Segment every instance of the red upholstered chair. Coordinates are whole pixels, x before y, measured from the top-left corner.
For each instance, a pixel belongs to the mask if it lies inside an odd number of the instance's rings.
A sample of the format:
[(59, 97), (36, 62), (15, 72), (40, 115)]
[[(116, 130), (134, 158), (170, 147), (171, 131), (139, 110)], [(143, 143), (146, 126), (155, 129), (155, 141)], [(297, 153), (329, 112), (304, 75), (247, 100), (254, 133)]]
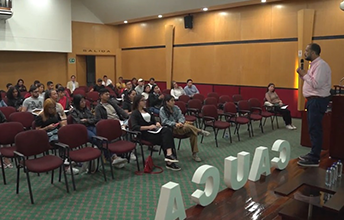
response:
[(248, 117), (243, 117), (238, 115), (238, 113), (236, 105), (232, 102), (226, 102), (224, 105), (224, 113), (226, 120), (227, 121), (235, 124), (235, 129), (234, 134), (237, 133), (238, 141), (240, 141), (240, 137), (239, 130), (241, 125), (247, 124), (247, 129), (249, 133), (250, 138), (251, 136), (250, 125), (250, 121)]
[(12, 113), (9, 118), (9, 121), (14, 122), (20, 122), (23, 126), (25, 130), (27, 130), (31, 129), (32, 125), (33, 120), (34, 122), (34, 117), (32, 113), (28, 112), (14, 112), (16, 113)]
[[(216, 107), (217, 108), (218, 108), (218, 100), (214, 97), (207, 97), (206, 99), (205, 97), (204, 104), (205, 105), (212, 105)], [(223, 110), (219, 109), (217, 109), (218, 112), (219, 117), (220, 115), (220, 121), (221, 119), (223, 114)]]
[(88, 92), (86, 95), (86, 99), (89, 100), (92, 107), (93, 108), (97, 105), (99, 98), (99, 93), (95, 91), (91, 92)]
[(216, 99), (218, 103), (219, 101), (219, 94), (216, 92), (211, 92), (207, 94), (207, 97), (212, 97)]
[(274, 118), (274, 114), (270, 112), (266, 111), (262, 109), (262, 106), (258, 99), (254, 98), (252, 98), (248, 100), (249, 104), (251, 108), (251, 112), (253, 113), (257, 113), (261, 115), (264, 119), (264, 121), (263, 126), (264, 126), (267, 119), (268, 118), (270, 118), (271, 122), (272, 129), (274, 130), (274, 126), (273, 124)]
[(166, 89), (161, 92), (164, 94), (170, 94), (171, 90), (172, 89)]
[(182, 101), (183, 102), (188, 103), (188, 102), (190, 99), (191, 98), (187, 95), (181, 95), (178, 100), (178, 101)]
[[(79, 87), (74, 90), (74, 91), (79, 89), (84, 91), (86, 94), (89, 90), (89, 87), (87, 86), (79, 86)], [(73, 93), (74, 95), (74, 92)]]
[[(26, 98), (31, 96), (30, 93), (26, 92), (21, 92), (20, 91), (21, 97)], [(28, 95), (29, 95), (29, 96), (28, 97)]]
[(0, 124), (0, 145), (12, 145), (9, 147), (4, 147), (4, 146), (0, 148), (0, 157), (3, 180), (3, 181), (6, 186), (6, 181), (5, 172), (4, 168), (3, 157), (10, 158), (15, 158), (14, 152), (16, 149), (15, 145), (13, 145), (15, 141), (15, 136), (19, 133), (23, 131), (24, 131), (24, 129), (21, 123), (17, 122), (7, 122), (9, 123), (4, 123)]
[(8, 107), (0, 107), (0, 111), (4, 114), (7, 120), (8, 121), (9, 121), (9, 117), (12, 113), (16, 112), (16, 109), (15, 108), (11, 106), (6, 106)]
[(71, 114), (70, 113), (67, 117), (67, 124), (73, 124), (73, 118)]
[(201, 126), (201, 121), (202, 115), (201, 111), (203, 104), (200, 100), (196, 99), (192, 99), (188, 101), (188, 106), (187, 110), (189, 114), (190, 115), (194, 116), (198, 118), (198, 124), (200, 128)]
[[(100, 159), (102, 166), (103, 175), (105, 181), (107, 181), (103, 161), (101, 158), (101, 152), (98, 148), (85, 146), (88, 142), (88, 136), (87, 129), (84, 125), (78, 124), (70, 124), (72, 125), (67, 125), (60, 128), (58, 132), (58, 138), (59, 142), (54, 145), (65, 147), (67, 149), (66, 156), (71, 165), (71, 161), (80, 162), (86, 162), (91, 161), (96, 159)], [(73, 187), (76, 191), (74, 176), (73, 172), (71, 172)]]
[(239, 101), (243, 100), (243, 99), (242, 95), (238, 94), (236, 94), (232, 96), (233, 101), (236, 105)]
[[(121, 125), (119, 120), (107, 119), (106, 120), (102, 120), (97, 123), (96, 126), (97, 136), (94, 138), (96, 138), (103, 144), (99, 144), (106, 153), (105, 155), (109, 157), (113, 154), (125, 154), (128, 156), (127, 157), (129, 163), (129, 157), (133, 150), (137, 159), (136, 160), (138, 170), (140, 170), (137, 156), (136, 147), (136, 143), (122, 139), (122, 130)], [(110, 165), (112, 177), (114, 180), (113, 172), (113, 168), (111, 162), (110, 164)], [(107, 158), (110, 160), (111, 161), (111, 158)]]
[(223, 105), (227, 102), (233, 102), (233, 100), (230, 96), (226, 95), (223, 95), (219, 97), (219, 101), (218, 108), (223, 109)]
[[(215, 137), (216, 146), (218, 147), (217, 135), (219, 131), (220, 130), (224, 130), (223, 135), (224, 136), (226, 130), (228, 129), (230, 138), (230, 142), (232, 142), (232, 139), (230, 129), (230, 124), (229, 122), (219, 121), (218, 118), (217, 108), (213, 105), (204, 105), (202, 108), (202, 117), (204, 126), (204, 130), (207, 127), (212, 127), (214, 131)], [(202, 143), (204, 135), (203, 137), (202, 135), (201, 143)]]
[[(64, 165), (63, 159), (57, 156), (53, 155), (49, 155), (45, 154), (50, 148), (49, 140), (47, 135), (45, 131), (41, 130), (31, 130), (29, 131), (22, 132), (16, 135), (15, 140), (16, 151), (14, 152), (17, 157), (17, 186), (16, 193), (19, 194), (19, 177), (20, 169), (23, 168), (27, 178), (28, 186), (30, 194), (31, 203), (34, 204), (30, 181), (29, 172), (38, 173), (42, 173), (50, 171), (52, 172), (51, 180), (51, 184), (53, 184), (54, 172), (55, 169), (60, 168), (60, 171), (63, 170), (64, 174), (66, 189), (69, 193), (68, 183), (65, 170)], [(64, 148), (60, 153), (64, 154)]]
[(259, 121), (259, 126), (261, 130), (262, 133), (264, 133), (262, 123), (262, 117), (259, 113), (255, 113), (251, 111), (251, 108), (248, 101), (246, 100), (242, 100), (238, 102), (238, 106), (239, 112), (246, 114), (250, 120), (251, 130), (252, 136), (254, 136), (253, 128), (252, 125), (252, 121)]
[(75, 95), (79, 95), (77, 94), (84, 96), (85, 98), (86, 94), (85, 90), (79, 87), (80, 88), (75, 89), (73, 92), (73, 96)]
[(187, 111), (186, 104), (184, 102), (180, 101), (176, 101), (175, 104), (177, 106), (181, 109), (181, 111), (184, 116), (186, 121), (192, 122), (194, 123), (195, 121), (197, 125), (197, 117), (192, 115), (187, 115)]
[(201, 101), (203, 103), (205, 98), (204, 95), (200, 94), (194, 94), (193, 97), (193, 99), (197, 99)]

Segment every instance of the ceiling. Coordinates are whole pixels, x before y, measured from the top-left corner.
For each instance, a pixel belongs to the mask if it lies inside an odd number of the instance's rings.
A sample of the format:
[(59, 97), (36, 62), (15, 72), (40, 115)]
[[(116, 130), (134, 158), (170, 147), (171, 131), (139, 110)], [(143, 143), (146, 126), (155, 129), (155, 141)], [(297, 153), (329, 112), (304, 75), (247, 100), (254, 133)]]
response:
[[(200, 12), (203, 7), (207, 7), (211, 10), (247, 5), (260, 3), (260, 0), (82, 0), (80, 1), (104, 23), (109, 24), (118, 24), (123, 23), (124, 20), (128, 20), (128, 22), (133, 22), (145, 20), (154, 19), (160, 14), (166, 17), (189, 13)], [(275, 1), (277, 0), (267, 0), (267, 2)]]

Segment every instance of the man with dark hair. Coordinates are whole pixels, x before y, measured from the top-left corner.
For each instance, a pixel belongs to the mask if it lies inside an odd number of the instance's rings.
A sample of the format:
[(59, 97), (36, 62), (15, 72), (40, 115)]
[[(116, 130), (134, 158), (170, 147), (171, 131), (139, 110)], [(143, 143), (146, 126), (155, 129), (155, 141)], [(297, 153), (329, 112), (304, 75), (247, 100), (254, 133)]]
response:
[(13, 84), (11, 83), (7, 83), (6, 86), (7, 90), (11, 87), (13, 87)]
[(303, 156), (300, 156), (299, 159), (298, 164), (302, 166), (309, 167), (318, 167), (319, 163), (323, 140), (322, 125), (322, 120), (324, 115), (326, 111), (329, 100), (331, 85), (331, 70), (328, 64), (320, 57), (321, 49), (318, 44), (314, 43), (307, 45), (305, 52), (304, 51), (305, 60), (311, 61), (310, 68), (308, 71), (298, 68), (297, 71), (300, 77), (304, 81), (303, 88), (303, 94), (307, 101), (306, 107), (307, 111), (308, 130), (312, 146), (311, 152)]
[(22, 112), (27, 112), (25, 111), (32, 112), (36, 109), (43, 109), (43, 100), (40, 96), (39, 98), (39, 91), (37, 87), (33, 85), (30, 88), (29, 93), (30, 91), (31, 96), (27, 98), (24, 100), (22, 108)]
[[(111, 119), (124, 120), (129, 118), (129, 115), (113, 101), (110, 98), (110, 94), (108, 89), (101, 89), (100, 92), (100, 101), (98, 105), (95, 108), (96, 121), (98, 121), (102, 119)], [(118, 155), (112, 155), (112, 164), (116, 166), (117, 168), (121, 168), (124, 167), (124, 163), (126, 160), (116, 156)], [(136, 160), (136, 158), (134, 158), (135, 154), (130, 154), (134, 156), (131, 156), (131, 159)]]
[(71, 79), (67, 84), (66, 88), (68, 88), (71, 92), (72, 94), (74, 90), (79, 87), (79, 84), (76, 80), (76, 78), (74, 74), (73, 76), (72, 74)]
[(124, 101), (124, 97), (129, 93), (127, 92), (133, 89), (132, 82), (131, 81), (127, 81), (126, 84), (126, 86), (121, 95), (122, 101)]
[(195, 85), (193, 85), (193, 83), (192, 79), (188, 79), (187, 81), (187, 85), (184, 88), (185, 94), (189, 96), (189, 97), (193, 97), (194, 94), (199, 94), (199, 91)]
[(153, 77), (149, 79), (149, 83), (148, 84), (150, 87), (151, 88), (154, 86), (152, 85), (156, 85), (155, 80)]
[(54, 83), (52, 81), (48, 81), (47, 84), (47, 90), (51, 90), (54, 89)]
[(39, 80), (35, 80), (33, 84), (34, 85), (37, 87), (37, 85), (41, 82)]
[(103, 89), (105, 89), (105, 87), (106, 86), (102, 85), (102, 79), (99, 78), (97, 81), (97, 83), (90, 91), (90, 92), (94, 91), (99, 92)]
[(102, 85), (107, 86), (113, 85), (112, 84), (112, 80), (110, 79), (108, 79), (107, 75), (104, 75), (103, 78)]

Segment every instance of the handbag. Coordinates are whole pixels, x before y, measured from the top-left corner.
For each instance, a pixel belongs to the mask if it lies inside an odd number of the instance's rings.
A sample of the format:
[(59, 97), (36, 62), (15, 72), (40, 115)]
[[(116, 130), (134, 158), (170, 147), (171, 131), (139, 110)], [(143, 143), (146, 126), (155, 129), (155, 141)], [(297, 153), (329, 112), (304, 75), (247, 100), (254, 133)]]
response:
[[(151, 156), (148, 156), (145, 162), (145, 164), (144, 171), (142, 172), (135, 171), (137, 172), (134, 172), (138, 175), (142, 175), (143, 173), (156, 174), (162, 173), (163, 171), (162, 167), (157, 166), (154, 164)], [(153, 172), (154, 168), (160, 169), (158, 170), (160, 171)]]

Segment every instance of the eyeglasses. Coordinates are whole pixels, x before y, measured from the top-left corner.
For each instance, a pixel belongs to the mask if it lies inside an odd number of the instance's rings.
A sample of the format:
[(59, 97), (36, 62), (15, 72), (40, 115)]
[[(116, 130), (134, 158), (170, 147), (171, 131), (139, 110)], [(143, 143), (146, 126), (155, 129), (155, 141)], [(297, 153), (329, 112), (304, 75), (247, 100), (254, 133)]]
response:
[(148, 100), (145, 99), (141, 99), (143, 100), (139, 100), (145, 102)]

